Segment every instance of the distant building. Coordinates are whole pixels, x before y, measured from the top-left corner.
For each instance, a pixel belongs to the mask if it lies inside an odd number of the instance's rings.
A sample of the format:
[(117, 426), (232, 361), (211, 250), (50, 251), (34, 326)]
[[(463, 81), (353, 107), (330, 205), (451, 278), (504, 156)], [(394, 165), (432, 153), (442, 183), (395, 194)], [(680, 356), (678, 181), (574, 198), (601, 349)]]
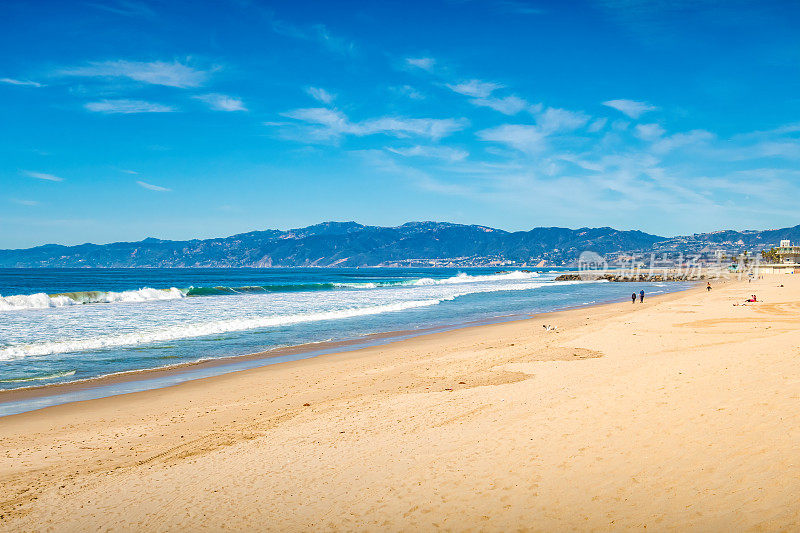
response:
[(768, 273), (789, 274), (800, 273), (800, 246), (791, 244), (790, 240), (780, 240), (780, 246), (775, 250), (779, 259), (777, 263), (760, 265), (759, 269), (761, 273)]
[(789, 240), (782, 240), (776, 252), (780, 259), (780, 263), (787, 263), (796, 264), (800, 263), (800, 246), (792, 246)]

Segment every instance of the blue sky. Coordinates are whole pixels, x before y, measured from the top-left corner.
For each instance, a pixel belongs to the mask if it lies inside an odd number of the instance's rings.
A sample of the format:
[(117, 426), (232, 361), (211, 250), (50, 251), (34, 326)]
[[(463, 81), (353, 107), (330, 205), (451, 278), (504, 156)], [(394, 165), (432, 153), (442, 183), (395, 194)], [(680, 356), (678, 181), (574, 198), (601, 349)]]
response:
[(800, 2), (594, 0), (585, 2), (432, 0), (423, 2), (309, 2), (106, 0), (59, 2), (5, 0), (0, 11), (0, 247), (136, 240), (149, 236), (176, 239), (227, 235), (256, 229), (298, 227), (326, 220), (355, 220), (364, 224), (393, 225), (416, 219), (482, 224), (512, 230), (544, 226), (608, 226), (671, 235), (722, 229), (761, 229), (800, 224)]

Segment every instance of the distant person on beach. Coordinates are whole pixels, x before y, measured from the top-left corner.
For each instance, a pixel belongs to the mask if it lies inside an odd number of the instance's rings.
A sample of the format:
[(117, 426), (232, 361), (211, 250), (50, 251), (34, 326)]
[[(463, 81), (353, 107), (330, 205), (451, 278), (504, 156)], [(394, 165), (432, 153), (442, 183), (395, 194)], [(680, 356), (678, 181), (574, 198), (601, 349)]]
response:
[(640, 303), (643, 303), (645, 295), (645, 294), (644, 290), (641, 290), (640, 293)]
[(634, 303), (635, 305), (637, 297), (636, 293), (633, 293), (632, 296), (632, 303)]
[(708, 282), (707, 285), (707, 291), (711, 291), (712, 288), (710, 282)]

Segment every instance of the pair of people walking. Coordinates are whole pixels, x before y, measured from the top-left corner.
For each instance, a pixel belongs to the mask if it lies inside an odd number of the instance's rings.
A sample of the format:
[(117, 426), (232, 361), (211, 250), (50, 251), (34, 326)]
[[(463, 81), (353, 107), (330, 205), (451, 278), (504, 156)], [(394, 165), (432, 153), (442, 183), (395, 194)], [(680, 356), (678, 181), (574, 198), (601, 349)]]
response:
[[(644, 290), (641, 290), (639, 294), (640, 303), (643, 303), (645, 295), (645, 294)], [(637, 294), (636, 293), (632, 293), (632, 303), (636, 303), (637, 298)]]

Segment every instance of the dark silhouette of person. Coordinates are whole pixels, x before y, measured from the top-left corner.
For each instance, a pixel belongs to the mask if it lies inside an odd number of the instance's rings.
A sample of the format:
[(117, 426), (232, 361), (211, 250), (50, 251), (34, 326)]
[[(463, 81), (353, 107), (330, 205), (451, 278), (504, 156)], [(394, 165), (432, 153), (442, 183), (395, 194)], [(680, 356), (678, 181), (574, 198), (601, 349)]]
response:
[(632, 296), (632, 303), (636, 303), (636, 299), (637, 299), (636, 293), (633, 293)]
[(644, 290), (641, 290), (640, 293), (640, 303), (643, 303), (645, 294)]

